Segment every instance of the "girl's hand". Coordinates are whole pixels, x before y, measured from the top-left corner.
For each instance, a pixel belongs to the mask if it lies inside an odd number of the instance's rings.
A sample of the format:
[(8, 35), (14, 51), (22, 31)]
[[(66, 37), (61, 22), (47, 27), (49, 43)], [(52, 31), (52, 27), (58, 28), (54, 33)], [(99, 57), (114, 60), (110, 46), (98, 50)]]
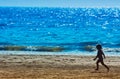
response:
[(94, 58), (93, 60), (95, 61), (97, 59)]

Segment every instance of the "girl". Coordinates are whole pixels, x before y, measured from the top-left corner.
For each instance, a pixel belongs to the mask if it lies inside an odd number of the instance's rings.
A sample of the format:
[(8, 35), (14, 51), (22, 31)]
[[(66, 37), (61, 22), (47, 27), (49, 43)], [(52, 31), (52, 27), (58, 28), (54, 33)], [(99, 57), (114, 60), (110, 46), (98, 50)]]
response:
[(103, 57), (105, 58), (105, 55), (102, 50), (102, 46), (101, 45), (97, 45), (96, 47), (98, 51), (97, 54), (97, 55), (94, 59), (95, 61), (98, 57), (98, 59), (96, 63), (97, 68), (94, 70), (99, 70), (99, 63), (100, 63), (105, 67), (106, 67), (109, 73), (109, 67), (108, 66), (104, 64)]

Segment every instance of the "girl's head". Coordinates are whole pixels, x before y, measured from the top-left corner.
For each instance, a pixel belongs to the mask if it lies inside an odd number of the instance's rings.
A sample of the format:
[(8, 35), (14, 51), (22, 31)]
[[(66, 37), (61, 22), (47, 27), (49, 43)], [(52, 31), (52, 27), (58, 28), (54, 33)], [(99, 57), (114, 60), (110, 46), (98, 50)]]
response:
[(96, 47), (98, 50), (102, 49), (102, 46), (98, 44)]

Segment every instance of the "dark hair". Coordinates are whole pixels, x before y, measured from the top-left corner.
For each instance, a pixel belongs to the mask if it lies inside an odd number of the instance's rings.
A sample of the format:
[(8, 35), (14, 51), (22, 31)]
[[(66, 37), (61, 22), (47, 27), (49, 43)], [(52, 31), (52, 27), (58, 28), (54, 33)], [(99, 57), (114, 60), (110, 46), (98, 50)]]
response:
[(102, 46), (98, 44), (96, 47), (98, 49), (102, 49)]

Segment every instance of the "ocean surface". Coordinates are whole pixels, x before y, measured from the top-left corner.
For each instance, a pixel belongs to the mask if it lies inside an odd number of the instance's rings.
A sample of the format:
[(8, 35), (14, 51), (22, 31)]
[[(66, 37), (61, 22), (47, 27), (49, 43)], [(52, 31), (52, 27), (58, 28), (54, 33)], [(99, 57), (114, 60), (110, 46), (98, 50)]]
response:
[(59, 54), (66, 54), (64, 53), (71, 54), (77, 54), (94, 55), (96, 51), (95, 47), (98, 43), (102, 45), (105, 52), (109, 55), (119, 55), (120, 57), (120, 9), (118, 8), (45, 8), (17, 7), (0, 7), (0, 50), (3, 51), (36, 51), (40, 53), (38, 54), (43, 54), (46, 52), (56, 53), (59, 52)]

